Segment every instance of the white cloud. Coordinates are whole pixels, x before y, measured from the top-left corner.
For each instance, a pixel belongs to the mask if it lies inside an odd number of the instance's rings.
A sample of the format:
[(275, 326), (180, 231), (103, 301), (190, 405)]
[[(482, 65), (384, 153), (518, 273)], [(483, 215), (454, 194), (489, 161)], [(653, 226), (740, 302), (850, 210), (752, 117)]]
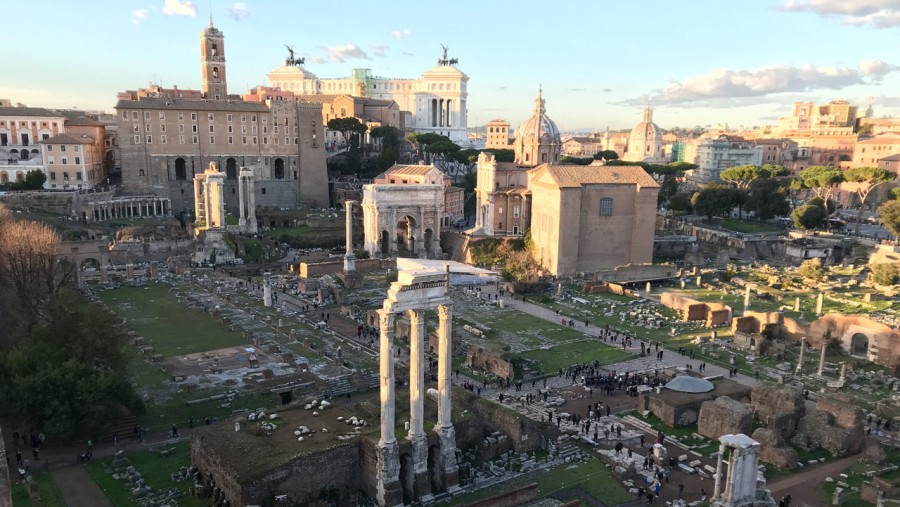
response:
[(840, 20), (842, 24), (854, 26), (864, 26), (869, 25), (879, 28), (893, 27), (900, 25), (900, 1), (896, 0), (784, 0), (781, 10), (792, 12), (812, 12), (825, 17), (834, 17)]
[(368, 46), (373, 50), (373, 54), (377, 57), (386, 57), (386, 52), (389, 48), (389, 46), (376, 44)]
[(196, 6), (190, 0), (165, 0), (164, 5), (161, 11), (162, 13), (167, 15), (182, 16), (195, 17), (197, 14)]
[(235, 2), (231, 7), (226, 10), (227, 15), (234, 19), (236, 21), (240, 21), (249, 17), (250, 13), (250, 10), (246, 3), (240, 2)]
[(403, 39), (411, 35), (411, 30), (407, 28), (405, 28), (401, 30), (397, 30), (390, 32), (390, 35), (395, 38), (399, 39)]
[(891, 64), (878, 60), (867, 60), (860, 63), (859, 67), (860, 71), (863, 75), (871, 77), (876, 80), (879, 80), (889, 73), (900, 69), (900, 66)]
[(795, 92), (808, 92), (821, 89), (838, 90), (849, 86), (877, 82), (900, 67), (883, 61), (869, 60), (861, 63), (858, 68), (845, 67), (804, 65), (799, 67), (783, 65), (744, 70), (717, 69), (687, 79), (682, 82), (673, 81), (663, 88), (655, 90), (651, 93), (623, 101), (624, 105), (639, 106), (649, 103), (688, 106), (727, 107), (746, 102), (747, 97), (758, 101), (759, 97)]
[(145, 19), (148, 13), (148, 9), (139, 9), (131, 11), (132, 19), (132, 23), (135, 25), (139, 25), (139, 23)]
[(327, 47), (323, 47), (327, 55), (327, 59), (333, 62), (342, 62), (353, 59), (369, 60), (370, 58), (366, 52), (353, 43), (346, 43), (348, 44)]

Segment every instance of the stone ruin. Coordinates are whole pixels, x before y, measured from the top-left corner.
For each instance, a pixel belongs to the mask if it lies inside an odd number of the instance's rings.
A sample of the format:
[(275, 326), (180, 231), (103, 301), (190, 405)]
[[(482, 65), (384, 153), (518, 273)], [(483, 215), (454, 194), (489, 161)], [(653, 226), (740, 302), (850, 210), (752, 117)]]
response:
[(862, 410), (854, 406), (846, 396), (838, 395), (832, 398), (821, 396), (817, 400), (816, 409), (802, 417), (798, 424), (797, 431), (792, 440), (794, 444), (808, 451), (812, 451), (821, 447), (837, 456), (856, 453), (860, 450), (865, 439), (863, 425), (864, 415)]
[(777, 431), (767, 428), (759, 428), (752, 433), (752, 438), (760, 443), (761, 447), (760, 452), (760, 460), (770, 464), (780, 469), (793, 469), (797, 467), (799, 458), (797, 451), (793, 448), (788, 446), (785, 440)]
[(713, 400), (702, 402), (698, 418), (698, 433), (706, 437), (715, 439), (727, 434), (750, 433), (752, 429), (753, 417), (753, 411), (750, 405), (742, 403), (727, 396), (721, 396)]
[(783, 438), (789, 438), (794, 435), (798, 422), (805, 414), (805, 406), (802, 392), (799, 388), (787, 386), (758, 385), (751, 391), (751, 403), (756, 419), (762, 422), (767, 428)]
[(470, 346), (467, 351), (466, 356), (466, 363), (473, 369), (486, 371), (492, 373), (500, 378), (512, 379), (514, 374), (512, 364), (502, 356), (506, 354), (498, 354), (495, 352), (479, 346)]

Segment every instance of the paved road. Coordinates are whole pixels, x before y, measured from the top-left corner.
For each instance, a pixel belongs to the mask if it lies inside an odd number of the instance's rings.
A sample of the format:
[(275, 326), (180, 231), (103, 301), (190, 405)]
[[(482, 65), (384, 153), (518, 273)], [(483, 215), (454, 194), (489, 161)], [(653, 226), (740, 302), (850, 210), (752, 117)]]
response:
[(822, 465), (820, 465), (769, 484), (769, 488), (776, 501), (788, 494), (792, 495), (792, 504), (801, 507), (810, 507), (821, 505), (823, 501), (819, 497), (819, 487), (826, 477), (835, 477), (858, 460), (858, 456), (854, 455)]
[(51, 470), (51, 474), (62, 497), (68, 507), (82, 507), (86, 506), (99, 507), (113, 507), (112, 503), (100, 487), (92, 480), (84, 467), (80, 465), (73, 465)]

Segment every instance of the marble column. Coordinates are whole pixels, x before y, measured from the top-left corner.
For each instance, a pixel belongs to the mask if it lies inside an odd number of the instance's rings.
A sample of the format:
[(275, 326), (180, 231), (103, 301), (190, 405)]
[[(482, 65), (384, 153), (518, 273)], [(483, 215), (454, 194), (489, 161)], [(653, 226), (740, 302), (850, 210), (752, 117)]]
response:
[(721, 493), (722, 474), (722, 470), (723, 458), (726, 448), (725, 444), (720, 444), (717, 461), (716, 470), (715, 481), (712, 495), (711, 499), (714, 501), (718, 499)]
[(745, 289), (744, 302), (744, 310), (745, 312), (749, 310), (750, 309), (751, 295), (751, 288), (748, 284)]
[(800, 350), (798, 362), (796, 368), (796, 373), (801, 373), (804, 358), (805, 346), (805, 337), (801, 337)]
[(841, 368), (839, 381), (844, 382), (846, 378), (846, 366), (847, 366), (846, 362), (843, 362)]
[(353, 215), (352, 210), (355, 202), (351, 200), (347, 200), (345, 203), (345, 246), (346, 250), (344, 258), (343, 271), (347, 273), (355, 271), (355, 255), (353, 251), (352, 237), (353, 223)]
[(451, 411), (451, 397), (452, 349), (452, 305), (448, 303), (438, 306), (439, 325), (438, 330), (439, 345), (438, 350), (438, 422), (435, 429), (440, 436), (441, 452), (441, 464), (445, 489), (458, 485), (458, 466), (456, 460), (456, 448), (455, 431), (452, 424)]
[(794, 306), (794, 310), (795, 312), (799, 312), (800, 310), (800, 297), (796, 297), (795, 299)]
[(264, 273), (263, 290), (263, 298), (264, 306), (271, 307), (273, 303), (272, 289), (270, 279), (270, 273)]
[(649, 294), (651, 293), (651, 287), (652, 289), (651, 282), (647, 282), (646, 285), (646, 293)]
[(408, 437), (412, 445), (412, 455), (415, 490), (415, 497), (420, 499), (424, 496), (430, 494), (430, 483), (428, 475), (428, 443), (424, 428), (424, 397), (425, 393), (424, 376), (424, 352), (426, 335), (424, 313), (421, 309), (408, 310), (410, 322), (410, 359), (409, 363), (410, 373), (410, 425)]
[(817, 297), (816, 308), (816, 315), (817, 317), (823, 315), (824, 293), (819, 293)]
[(827, 344), (823, 338), (822, 346), (817, 375), (821, 376), (823, 373), (827, 347)]
[(245, 205), (245, 201), (244, 176), (241, 174), (239, 174), (238, 179), (239, 218), (239, 222), (238, 226), (242, 228), (246, 226)]
[(392, 506), (402, 504), (402, 491), (399, 481), (400, 464), (399, 459), (399, 445), (395, 437), (395, 394), (393, 352), (394, 316), (389, 310), (382, 309), (378, 311), (380, 323), (380, 389), (381, 411), (381, 433), (378, 445), (379, 450), (377, 458), (377, 485), (376, 500), (380, 506)]

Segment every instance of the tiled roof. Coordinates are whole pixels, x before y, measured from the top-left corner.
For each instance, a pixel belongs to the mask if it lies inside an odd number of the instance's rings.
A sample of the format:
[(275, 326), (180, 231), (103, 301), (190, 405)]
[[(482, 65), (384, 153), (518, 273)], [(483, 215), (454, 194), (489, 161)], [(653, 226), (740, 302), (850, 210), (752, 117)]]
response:
[(396, 164), (388, 169), (382, 174), (383, 176), (390, 175), (425, 175), (437, 168), (432, 165), (410, 165)]
[(894, 154), (889, 156), (878, 159), (880, 161), (896, 161), (900, 160), (900, 154)]
[(50, 138), (45, 140), (40, 141), (40, 144), (91, 144), (94, 140), (90, 138), (77, 138), (72, 136), (68, 134), (63, 133)]
[(55, 111), (43, 108), (29, 107), (15, 107), (9, 106), (7, 107), (0, 107), (0, 116), (24, 116), (47, 117), (63, 117), (63, 115)]
[(66, 126), (103, 126), (104, 124), (86, 116), (84, 112), (75, 110), (60, 110), (60, 113), (66, 117)]
[(590, 165), (583, 166), (573, 165), (558, 165), (544, 164), (534, 169), (537, 177), (542, 177), (545, 173), (559, 188), (576, 187), (592, 184), (635, 184), (645, 187), (659, 187), (658, 183), (640, 166), (612, 166)]
[(224, 111), (253, 112), (269, 112), (269, 108), (265, 104), (238, 100), (198, 100), (155, 98), (142, 98), (138, 100), (119, 100), (116, 105), (116, 109), (156, 109), (181, 110)]

